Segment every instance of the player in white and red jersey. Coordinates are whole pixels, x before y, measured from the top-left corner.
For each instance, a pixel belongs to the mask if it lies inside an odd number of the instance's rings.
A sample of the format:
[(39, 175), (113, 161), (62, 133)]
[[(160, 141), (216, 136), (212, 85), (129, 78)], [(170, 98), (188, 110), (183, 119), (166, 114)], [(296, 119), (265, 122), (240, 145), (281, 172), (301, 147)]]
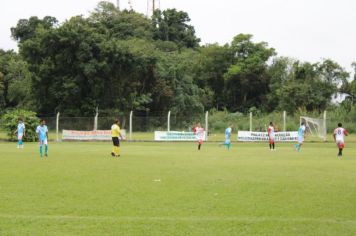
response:
[(269, 144), (270, 150), (275, 150), (275, 128), (272, 121), (271, 123), (270, 121), (270, 124), (267, 130), (269, 139)]
[(198, 150), (200, 150), (204, 137), (204, 135), (205, 129), (201, 127), (200, 123), (198, 123), (196, 127), (193, 128), (193, 132), (195, 133), (196, 137), (196, 138), (198, 141)]
[(341, 157), (342, 155), (343, 148), (345, 147), (344, 141), (344, 137), (349, 135), (346, 129), (342, 127), (342, 124), (340, 123), (338, 123), (338, 127), (334, 130), (333, 137), (339, 149), (339, 151), (338, 156)]

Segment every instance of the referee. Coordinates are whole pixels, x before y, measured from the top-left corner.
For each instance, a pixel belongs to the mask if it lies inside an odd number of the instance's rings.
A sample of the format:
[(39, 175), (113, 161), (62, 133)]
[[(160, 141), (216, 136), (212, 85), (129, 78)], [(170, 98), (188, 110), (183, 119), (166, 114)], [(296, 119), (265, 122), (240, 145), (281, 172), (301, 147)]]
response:
[(111, 127), (112, 138), (113, 146), (111, 154), (114, 157), (119, 157), (120, 155), (120, 142), (119, 137), (122, 138), (120, 128), (120, 123), (118, 119), (116, 119)]

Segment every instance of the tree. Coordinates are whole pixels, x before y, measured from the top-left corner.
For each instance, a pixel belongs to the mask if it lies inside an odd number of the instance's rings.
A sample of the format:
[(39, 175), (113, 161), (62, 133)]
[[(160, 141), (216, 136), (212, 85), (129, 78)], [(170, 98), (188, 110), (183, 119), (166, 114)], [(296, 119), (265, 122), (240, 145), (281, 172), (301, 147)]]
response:
[(330, 102), (332, 95), (338, 91), (338, 86), (345, 82), (348, 75), (348, 73), (336, 63), (330, 60), (325, 60), (322, 62), (313, 64), (306, 62), (303, 63), (284, 58), (280, 58), (271, 65), (270, 72), (273, 77), (272, 81), (270, 85), (271, 92), (268, 97), (270, 104), (273, 102), (277, 105), (277, 110), (285, 110), (291, 113), (295, 112), (298, 108), (302, 108), (308, 111), (312, 111), (316, 110), (320, 111), (326, 109)]
[(23, 42), (34, 37), (35, 36), (38, 29), (41, 28), (46, 29), (44, 30), (50, 29), (57, 25), (58, 21), (57, 21), (56, 17), (46, 16), (42, 19), (37, 18), (39, 17), (34, 16), (27, 19), (20, 19), (17, 24), (16, 27), (12, 27), (11, 30), (12, 38), (20, 42)]
[(225, 74), (224, 76), (226, 81), (225, 86), (225, 90), (226, 98), (225, 102), (228, 108), (233, 111), (246, 109), (253, 106), (260, 107), (265, 98), (268, 91), (268, 87), (269, 79), (267, 71), (267, 60), (276, 53), (273, 48), (268, 48), (268, 44), (264, 42), (254, 43), (251, 40), (253, 35), (238, 34), (240, 35), (235, 36), (230, 46), (231, 53), (234, 55), (233, 59), (233, 63)]
[(13, 51), (6, 51), (0, 50), (0, 108), (4, 109), (12, 107), (17, 107), (30, 108), (33, 101), (31, 90), (31, 73), (29, 72), (27, 63), (16, 53)]
[(190, 19), (187, 13), (182, 11), (178, 11), (175, 9), (168, 9), (163, 11), (159, 10), (154, 11), (152, 18), (152, 24), (154, 29), (154, 33), (153, 38), (156, 40), (167, 41), (171, 41), (177, 43), (181, 47), (195, 48), (199, 46), (200, 39), (195, 36), (195, 31), (193, 26), (189, 25)]
[(210, 96), (212, 100), (210, 106), (208, 106), (209, 109), (214, 108), (224, 108), (225, 104), (224, 95), (224, 85), (225, 87), (224, 75), (228, 69), (231, 65), (234, 58), (229, 48), (229, 45), (220, 46), (217, 44), (209, 44), (211, 45), (202, 46), (199, 50), (199, 54), (193, 64), (195, 82), (199, 87), (204, 89)]

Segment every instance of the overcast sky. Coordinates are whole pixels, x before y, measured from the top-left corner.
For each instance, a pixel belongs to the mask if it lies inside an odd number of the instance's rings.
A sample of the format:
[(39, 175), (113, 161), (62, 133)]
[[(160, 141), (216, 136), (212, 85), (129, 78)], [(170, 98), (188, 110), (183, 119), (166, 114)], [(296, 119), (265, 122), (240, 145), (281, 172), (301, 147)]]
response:
[[(216, 42), (220, 44), (231, 42), (233, 36), (239, 33), (249, 33), (254, 35), (254, 40), (268, 42), (270, 46), (275, 48), (279, 55), (286, 56), (313, 62), (319, 61), (323, 58), (330, 58), (336, 61), (351, 72), (351, 63), (356, 60), (356, 32), (355, 28), (356, 18), (356, 0), (215, 0), (160, 0), (161, 9), (174, 8), (188, 12), (191, 19), (191, 23), (195, 28), (197, 36), (201, 38), (202, 43), (212, 43)], [(0, 0), (0, 49), (17, 49), (16, 43), (10, 39), (10, 27), (15, 26), (19, 19), (34, 16), (43, 17), (47, 15), (54, 16), (61, 22), (75, 15), (86, 15), (93, 10), (99, 1), (95, 0)], [(132, 0), (134, 10), (147, 14), (147, 0)], [(128, 7), (128, 0), (120, 0), (121, 8)], [(115, 4), (116, 0), (109, 0)]]

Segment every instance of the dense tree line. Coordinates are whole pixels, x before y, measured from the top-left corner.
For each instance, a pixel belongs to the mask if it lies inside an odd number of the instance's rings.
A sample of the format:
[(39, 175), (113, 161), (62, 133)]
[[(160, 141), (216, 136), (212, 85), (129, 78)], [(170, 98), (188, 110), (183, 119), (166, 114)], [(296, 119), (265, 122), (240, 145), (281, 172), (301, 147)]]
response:
[(286, 110), (292, 112), (300, 108), (308, 110), (322, 110), (329, 106), (331, 96), (338, 91), (347, 92), (352, 99), (356, 93), (355, 82), (348, 82), (349, 74), (335, 62), (329, 59), (314, 64), (277, 56), (277, 52), (265, 42), (254, 42), (251, 34), (238, 34), (226, 45), (211, 44), (199, 46), (200, 39), (196, 35), (187, 13), (173, 9), (155, 11), (151, 19), (133, 11), (119, 10), (110, 2), (101, 2), (89, 17), (75, 16), (61, 24), (53, 17), (21, 19), (11, 30), (12, 36), (19, 44), (19, 53), (0, 50), (0, 106), (1, 110), (14, 107), (28, 108), (42, 114), (52, 114), (58, 111), (77, 116), (92, 115), (97, 106), (101, 109), (118, 111), (157, 112), (171, 111), (183, 115), (190, 115), (212, 109), (244, 112), (253, 107), (262, 111)]

